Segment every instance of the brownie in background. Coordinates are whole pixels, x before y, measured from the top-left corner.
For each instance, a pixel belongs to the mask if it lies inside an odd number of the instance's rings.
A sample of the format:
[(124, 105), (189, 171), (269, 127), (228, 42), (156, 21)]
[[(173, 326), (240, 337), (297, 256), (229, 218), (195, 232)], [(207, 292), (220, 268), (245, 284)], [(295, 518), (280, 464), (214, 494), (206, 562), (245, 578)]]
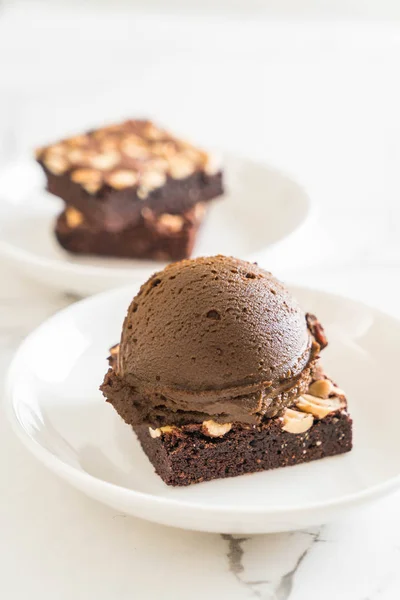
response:
[(190, 256), (195, 242), (197, 233), (202, 222), (205, 210), (203, 203), (198, 203), (192, 208), (178, 215), (164, 213), (157, 216), (149, 209), (143, 209), (141, 217), (136, 224), (125, 228), (119, 231), (108, 231), (94, 224), (90, 225), (83, 218), (82, 214), (73, 207), (69, 207), (59, 215), (56, 223), (55, 234), (57, 239), (61, 246), (70, 252), (78, 254), (105, 256), (113, 256), (123, 258), (138, 257), (162, 261), (177, 260)]
[(223, 193), (222, 172), (218, 163), (213, 156), (185, 141), (176, 138), (150, 121), (142, 120), (131, 120), (123, 123), (102, 128), (69, 138), (38, 150), (37, 159), (47, 178), (47, 190), (62, 199), (66, 206), (56, 223), (56, 236), (61, 245), (70, 252), (95, 255), (174, 260), (189, 257), (208, 202)]

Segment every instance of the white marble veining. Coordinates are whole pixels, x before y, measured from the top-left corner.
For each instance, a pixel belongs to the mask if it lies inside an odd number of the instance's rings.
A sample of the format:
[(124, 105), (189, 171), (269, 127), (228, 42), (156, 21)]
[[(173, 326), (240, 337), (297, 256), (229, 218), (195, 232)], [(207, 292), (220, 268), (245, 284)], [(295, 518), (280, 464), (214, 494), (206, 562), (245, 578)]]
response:
[[(320, 216), (315, 229), (315, 256), (304, 258), (310, 268), (279, 273), (283, 277), (363, 299), (400, 317), (399, 167), (400, 91), (396, 74), (400, 65), (400, 31), (395, 28), (304, 28), (257, 23), (198, 22), (189, 28), (187, 23), (117, 17), (96, 19), (84, 14), (79, 26), (73, 16), (33, 12), (26, 3), (26, 10), (0, 12), (0, 166), (48, 138), (96, 120), (144, 110), (204, 140), (289, 167), (304, 182), (319, 205)], [(88, 499), (49, 473), (28, 454), (12, 433), (4, 417), (0, 415), (0, 597), (9, 600), (90, 600), (192, 600), (211, 598), (289, 600), (394, 600), (400, 597), (400, 542), (399, 493), (338, 522), (308, 531), (268, 536), (218, 536), (171, 529), (124, 516)], [(45, 318), (74, 300), (24, 280), (0, 263), (0, 381), (19, 341)], [(171, 95), (157, 93), (167, 85)]]

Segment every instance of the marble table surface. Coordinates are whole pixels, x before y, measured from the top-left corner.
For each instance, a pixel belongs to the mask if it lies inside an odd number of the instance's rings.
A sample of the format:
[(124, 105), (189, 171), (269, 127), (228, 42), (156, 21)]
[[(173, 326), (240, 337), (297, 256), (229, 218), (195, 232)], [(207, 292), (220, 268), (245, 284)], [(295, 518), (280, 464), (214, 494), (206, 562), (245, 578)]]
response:
[[(298, 248), (305, 268), (277, 272), (284, 279), (345, 294), (370, 303), (400, 317), (400, 215), (398, 166), (400, 158), (400, 81), (400, 28), (389, 26), (303, 26), (266, 23), (257, 18), (184, 21), (155, 15), (141, 18), (116, 14), (75, 14), (32, 10), (33, 2), (19, 2), (12, 10), (7, 1), (0, 9), (0, 167), (32, 148), (76, 128), (128, 114), (150, 114), (206, 143), (231, 149), (287, 168), (304, 183), (319, 208), (310, 246)], [(15, 437), (0, 412), (0, 599), (11, 600), (159, 600), (247, 599), (282, 600), (394, 600), (400, 597), (400, 494), (396, 494), (363, 509), (348, 518), (315, 529), (280, 535), (241, 536), (209, 535), (167, 528), (124, 516), (89, 499), (57, 479), (33, 459)], [(22, 279), (0, 261), (0, 386), (14, 351), (26, 334), (53, 313), (76, 300)]]

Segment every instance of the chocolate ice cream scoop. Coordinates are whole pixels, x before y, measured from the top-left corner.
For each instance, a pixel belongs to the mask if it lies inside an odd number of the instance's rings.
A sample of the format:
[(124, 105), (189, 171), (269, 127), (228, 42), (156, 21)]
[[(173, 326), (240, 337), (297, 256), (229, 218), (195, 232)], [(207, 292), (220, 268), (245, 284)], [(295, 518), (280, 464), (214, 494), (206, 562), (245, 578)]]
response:
[(217, 421), (235, 420), (256, 423), (264, 416), (272, 416), (298, 396), (307, 387), (319, 347), (313, 339), (307, 326), (305, 314), (285, 287), (268, 272), (253, 264), (233, 258), (217, 256), (177, 262), (151, 277), (131, 303), (124, 323), (115, 376), (117, 380), (106, 394), (109, 399), (118, 392), (119, 401), (128, 394), (134, 400), (129, 409), (137, 412), (138, 420), (156, 424), (199, 421), (210, 415)]
[(232, 258), (217, 256), (183, 261), (169, 266), (149, 279), (131, 303), (124, 323), (121, 342), (110, 349), (109, 368), (101, 388), (108, 401), (136, 434), (143, 449), (160, 477), (169, 485), (182, 485), (296, 464), (349, 451), (352, 445), (351, 420), (346, 410), (347, 404), (344, 394), (324, 373), (317, 353), (328, 344), (323, 328), (315, 315), (303, 312), (286, 288), (269, 273), (252, 264)]

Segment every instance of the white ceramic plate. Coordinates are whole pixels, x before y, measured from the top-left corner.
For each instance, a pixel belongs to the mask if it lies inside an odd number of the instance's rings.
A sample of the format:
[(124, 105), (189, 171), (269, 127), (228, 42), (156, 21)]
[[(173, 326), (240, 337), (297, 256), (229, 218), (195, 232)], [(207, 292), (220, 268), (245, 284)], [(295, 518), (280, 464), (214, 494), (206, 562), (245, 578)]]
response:
[(104, 400), (98, 389), (107, 367), (105, 358), (109, 347), (119, 339), (122, 320), (135, 289), (125, 289), (108, 292), (73, 305), (46, 322), (27, 338), (18, 351), (9, 372), (7, 387), (7, 409), (16, 431), (34, 455), (57, 474), (88, 495), (123, 512), (164, 524), (196, 530), (235, 533), (261, 533), (291, 530), (324, 523), (348, 510), (400, 487), (400, 437), (398, 433), (398, 395), (393, 378), (397, 374), (400, 322), (367, 306), (325, 293), (299, 288), (293, 290), (304, 307), (316, 313), (326, 326), (330, 343), (323, 355), (327, 371), (348, 393), (350, 411), (354, 420), (354, 449), (351, 453), (303, 465), (194, 485), (186, 488), (167, 487), (155, 473), (131, 430)]
[[(56, 215), (60, 213), (63, 205), (60, 200), (44, 191), (44, 177), (39, 166), (31, 161), (14, 163), (0, 173), (0, 254), (28, 276), (63, 291), (84, 295), (95, 293), (130, 283), (147, 279), (153, 272), (164, 265), (151, 261), (111, 259), (98, 257), (75, 257), (65, 252), (53, 238), (53, 223)], [(309, 198), (302, 188), (289, 177), (270, 167), (232, 156), (225, 158), (227, 188), (229, 192), (223, 200), (213, 203), (197, 243), (194, 255), (232, 254), (255, 259), (266, 255), (266, 250), (271, 249), (269, 260), (270, 268), (278, 268), (273, 259), (277, 255), (280, 263), (285, 260), (285, 250), (282, 244), (290, 238), (293, 242), (287, 249), (286, 255), (293, 265), (293, 246), (296, 242), (294, 234), (299, 233), (310, 217), (311, 211)]]

